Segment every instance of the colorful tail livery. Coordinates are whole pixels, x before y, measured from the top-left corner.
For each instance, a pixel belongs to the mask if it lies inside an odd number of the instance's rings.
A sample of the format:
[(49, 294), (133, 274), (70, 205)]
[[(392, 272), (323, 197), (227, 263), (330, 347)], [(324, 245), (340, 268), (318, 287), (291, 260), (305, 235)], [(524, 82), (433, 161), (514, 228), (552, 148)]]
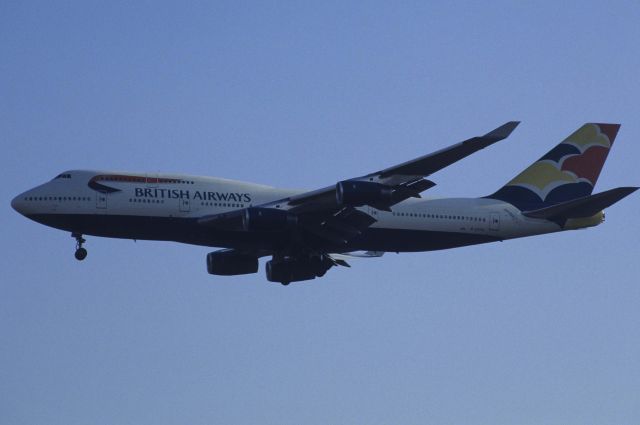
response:
[(488, 198), (498, 199), (512, 204), (522, 210), (529, 210), (541, 208), (584, 197), (591, 194), (620, 126), (619, 124), (609, 124), (587, 123), (569, 136), (558, 145)]

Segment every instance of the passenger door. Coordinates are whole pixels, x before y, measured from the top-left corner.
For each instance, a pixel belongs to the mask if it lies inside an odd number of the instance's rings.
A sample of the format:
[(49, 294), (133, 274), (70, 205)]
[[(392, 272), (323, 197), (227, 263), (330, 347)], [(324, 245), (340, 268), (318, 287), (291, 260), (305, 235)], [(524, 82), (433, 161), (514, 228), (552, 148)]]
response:
[(182, 212), (190, 212), (190, 199), (186, 198), (180, 198), (179, 201), (179, 211)]
[(99, 209), (107, 209), (107, 197), (108, 197), (107, 193), (100, 192), (96, 191), (96, 208)]
[(490, 217), (490, 221), (489, 226), (490, 230), (498, 231), (500, 227), (500, 218), (499, 213), (492, 213)]

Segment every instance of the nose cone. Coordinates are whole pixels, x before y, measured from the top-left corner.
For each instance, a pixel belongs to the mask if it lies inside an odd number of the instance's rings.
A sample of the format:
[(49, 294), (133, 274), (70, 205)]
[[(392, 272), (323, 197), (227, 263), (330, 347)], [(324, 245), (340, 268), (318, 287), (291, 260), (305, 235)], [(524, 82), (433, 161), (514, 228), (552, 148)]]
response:
[(11, 207), (16, 211), (19, 213), (24, 215), (25, 207), (24, 203), (25, 203), (24, 199), (24, 194), (23, 194), (16, 196), (11, 202)]

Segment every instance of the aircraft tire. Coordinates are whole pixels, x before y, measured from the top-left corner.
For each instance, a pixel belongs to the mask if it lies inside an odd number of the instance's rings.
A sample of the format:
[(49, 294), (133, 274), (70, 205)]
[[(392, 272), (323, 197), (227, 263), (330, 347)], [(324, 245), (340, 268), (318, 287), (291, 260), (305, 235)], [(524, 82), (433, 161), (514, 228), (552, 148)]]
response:
[(78, 248), (75, 252), (74, 257), (79, 261), (81, 261), (85, 259), (87, 255), (87, 250), (84, 248)]

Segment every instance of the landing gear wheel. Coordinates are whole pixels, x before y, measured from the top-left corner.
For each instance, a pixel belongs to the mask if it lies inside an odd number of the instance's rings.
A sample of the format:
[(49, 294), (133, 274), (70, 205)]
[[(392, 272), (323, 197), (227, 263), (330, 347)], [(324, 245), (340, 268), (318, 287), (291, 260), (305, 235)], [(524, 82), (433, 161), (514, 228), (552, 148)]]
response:
[(82, 236), (81, 234), (76, 233), (72, 233), (72, 238), (73, 236), (76, 240), (76, 250), (74, 255), (77, 260), (81, 261), (85, 259), (87, 255), (87, 250), (82, 246), (85, 241), (86, 243), (86, 241)]
[(279, 282), (284, 286), (285, 286), (289, 285), (290, 282)]
[(77, 248), (75, 252), (75, 258), (79, 261), (81, 261), (85, 259), (87, 255), (87, 250), (84, 248)]

